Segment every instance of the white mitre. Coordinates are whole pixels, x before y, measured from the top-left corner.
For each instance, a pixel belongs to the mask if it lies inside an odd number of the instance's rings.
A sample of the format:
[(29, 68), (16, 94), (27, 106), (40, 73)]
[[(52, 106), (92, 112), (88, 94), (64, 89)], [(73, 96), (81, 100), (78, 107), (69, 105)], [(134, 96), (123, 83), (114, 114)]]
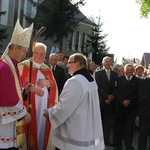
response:
[(28, 48), (30, 44), (30, 41), (32, 33), (33, 27), (33, 22), (30, 27), (23, 29), (20, 24), (19, 19), (18, 19), (15, 26), (12, 36), (12, 37), (9, 44), (8, 45), (6, 49), (3, 54), (3, 56), (8, 53), (8, 48), (10, 44), (15, 44), (23, 47)]

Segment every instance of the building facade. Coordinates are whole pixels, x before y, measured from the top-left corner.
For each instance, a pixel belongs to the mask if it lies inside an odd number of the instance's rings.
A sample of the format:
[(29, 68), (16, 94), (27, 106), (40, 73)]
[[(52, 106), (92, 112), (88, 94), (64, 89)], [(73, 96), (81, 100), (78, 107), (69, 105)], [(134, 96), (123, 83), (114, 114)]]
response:
[[(9, 42), (16, 22), (19, 17), (21, 25), (25, 28), (25, 27), (29, 26), (29, 25), (25, 19), (24, 17), (24, 13), (25, 15), (33, 18), (36, 14), (37, 11), (35, 7), (27, 0), (0, 0), (0, 12), (2, 11), (6, 11), (6, 14), (2, 16), (1, 15), (0, 24), (0, 28), (7, 27), (8, 38), (4, 42), (2, 51), (4, 51)], [(86, 54), (87, 52), (86, 44), (87, 34), (91, 34), (92, 30), (92, 29), (94, 26), (91, 21), (87, 19), (81, 11), (77, 17), (79, 18), (84, 17), (83, 21), (79, 23), (79, 27), (71, 34), (68, 37), (68, 38), (63, 39), (63, 46), (62, 53), (65, 55), (70, 55), (76, 52), (80, 52)], [(40, 42), (42, 42), (47, 45), (48, 50), (47, 53), (47, 58), (49, 55), (52, 47), (55, 46), (57, 47), (57, 45), (53, 45), (52, 41), (48, 40), (43, 40), (43, 38), (41, 37), (37, 40)], [(44, 1), (42, 0), (35, 0), (35, 2), (41, 3)]]

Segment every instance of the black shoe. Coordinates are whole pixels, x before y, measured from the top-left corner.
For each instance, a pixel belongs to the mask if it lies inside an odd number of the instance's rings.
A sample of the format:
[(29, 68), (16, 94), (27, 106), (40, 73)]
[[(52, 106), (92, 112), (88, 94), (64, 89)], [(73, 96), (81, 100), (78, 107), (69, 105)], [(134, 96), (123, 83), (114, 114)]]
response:
[(116, 144), (112, 145), (114, 146), (114, 150), (122, 150), (123, 148), (122, 141), (121, 143), (117, 145)]
[(114, 150), (122, 150), (122, 148), (120, 148), (114, 147)]
[(134, 150), (134, 147), (132, 145), (130, 148), (126, 148), (126, 150)]
[(134, 147), (132, 145), (130, 149), (133, 150), (134, 150)]
[(108, 139), (106, 142), (105, 140), (105, 145), (110, 146), (108, 147), (113, 147), (113, 145)]

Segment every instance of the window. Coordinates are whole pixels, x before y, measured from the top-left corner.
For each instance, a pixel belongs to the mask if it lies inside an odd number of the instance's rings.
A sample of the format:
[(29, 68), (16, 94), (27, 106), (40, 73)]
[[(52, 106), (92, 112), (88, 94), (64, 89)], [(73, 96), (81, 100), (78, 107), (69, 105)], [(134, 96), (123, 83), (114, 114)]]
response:
[(77, 30), (76, 34), (75, 43), (75, 50), (78, 50), (79, 38), (79, 32)]
[(69, 34), (68, 40), (69, 42), (69, 50), (73, 49), (72, 48), (72, 43), (73, 37), (73, 33)]

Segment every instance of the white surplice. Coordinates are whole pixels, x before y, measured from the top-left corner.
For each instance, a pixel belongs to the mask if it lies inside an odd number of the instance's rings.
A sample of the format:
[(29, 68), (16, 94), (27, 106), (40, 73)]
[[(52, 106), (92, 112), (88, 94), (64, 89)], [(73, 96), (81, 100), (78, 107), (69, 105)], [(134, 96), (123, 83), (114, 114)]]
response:
[(54, 130), (53, 133), (52, 140), (52, 144), (53, 144), (57, 147), (62, 150), (101, 150), (105, 149), (104, 144), (102, 127), (101, 118), (99, 104), (99, 99), (97, 89), (96, 81), (90, 82), (82, 75), (78, 74), (72, 77), (73, 78), (68, 79), (64, 86), (64, 88), (60, 96), (60, 101), (53, 107), (49, 109), (48, 108), (49, 115), (49, 119), (51, 123)]

